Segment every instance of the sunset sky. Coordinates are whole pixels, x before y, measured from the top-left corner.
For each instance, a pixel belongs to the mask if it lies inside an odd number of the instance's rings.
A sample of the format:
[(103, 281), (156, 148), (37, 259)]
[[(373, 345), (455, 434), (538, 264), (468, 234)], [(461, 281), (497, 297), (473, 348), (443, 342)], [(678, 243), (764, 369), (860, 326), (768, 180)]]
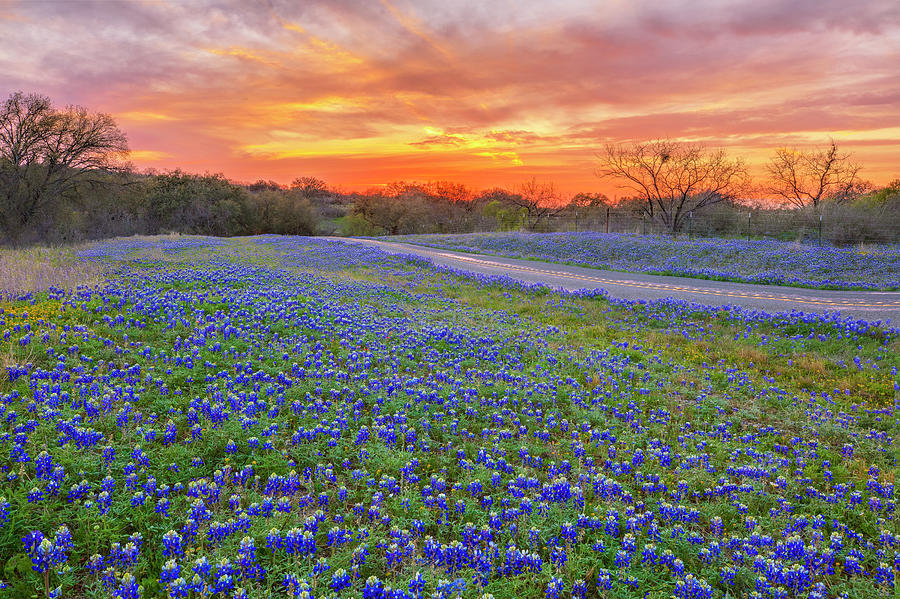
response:
[(668, 136), (725, 147), (748, 160), (757, 174), (773, 148), (826, 143), (831, 136), (864, 166), (863, 176), (879, 185), (900, 176), (900, 1), (850, 3), (845, 0), (657, 1), (575, 1), (345, 0), (282, 2), (27, 1), (19, 3), (0, 0), (0, 91), (3, 97), (16, 90), (48, 94), (58, 105), (77, 104), (113, 115), (128, 137), (135, 167), (220, 172), (235, 180), (273, 179), (284, 184), (301, 175), (314, 175), (345, 189), (361, 189), (395, 180), (454, 180), (476, 187), (511, 186), (532, 177), (555, 182), (564, 192), (617, 190), (594, 175), (597, 151), (606, 143)]

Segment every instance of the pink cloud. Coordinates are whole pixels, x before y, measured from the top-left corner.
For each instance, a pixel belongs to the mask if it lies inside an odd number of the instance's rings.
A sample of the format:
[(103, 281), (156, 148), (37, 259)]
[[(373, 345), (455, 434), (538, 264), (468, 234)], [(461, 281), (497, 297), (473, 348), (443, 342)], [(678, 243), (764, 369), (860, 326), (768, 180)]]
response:
[[(586, 1), (534, 2), (416, 1), (358, 2), (347, 0), (251, 4), (234, 0), (222, 3), (16, 3), (5, 5), (0, 25), (0, 89), (44, 92), (60, 104), (79, 103), (118, 115), (135, 149), (152, 149), (160, 162), (242, 178), (275, 177), (288, 182), (296, 169), (319, 168), (337, 184), (379, 177), (412, 179), (457, 177), (465, 182), (543, 175), (571, 188), (594, 181), (590, 165), (596, 149), (604, 142), (671, 135), (698, 138), (757, 155), (768, 145), (852, 133), (851, 147), (876, 170), (869, 177), (887, 181), (892, 166), (884, 154), (890, 130), (900, 127), (900, 81), (895, 74), (900, 47), (900, 5), (890, 0), (862, 2), (849, 11), (845, 2), (800, 0), (637, 2), (601, 7)], [(306, 150), (345, 143), (370, 149), (286, 162), (246, 155), (242, 147), (293, 141)], [(521, 166), (488, 158), (516, 154)], [(426, 128), (444, 133), (424, 135)]]

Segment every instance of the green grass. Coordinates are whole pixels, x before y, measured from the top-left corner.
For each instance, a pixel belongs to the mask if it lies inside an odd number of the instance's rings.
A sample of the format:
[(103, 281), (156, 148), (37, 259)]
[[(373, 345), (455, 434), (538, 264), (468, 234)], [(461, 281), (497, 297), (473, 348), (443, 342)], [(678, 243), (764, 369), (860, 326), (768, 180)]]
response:
[[(166, 253), (145, 246), (102, 267), (112, 285), (141, 292), (52, 300), (41, 291), (29, 301), (0, 303), (1, 365), (51, 370), (63, 354), (67, 372), (93, 375), (100, 385), (95, 391), (71, 378), (46, 391), (43, 379), (10, 381), (0, 372), (0, 398), (21, 417), (5, 424), (6, 441), (0, 445), (0, 492), (11, 504), (10, 521), (0, 528), (0, 577), (9, 584), (0, 597), (42, 596), (43, 586), (23, 550), (20, 538), (33, 529), (49, 534), (63, 522), (73, 531), (70, 571), (51, 575), (66, 596), (108, 597), (100, 580), (84, 568), (87, 559), (138, 531), (145, 546), (131, 570), (148, 596), (166, 596), (158, 577), (163, 564), (160, 539), (167, 530), (179, 530), (193, 499), (173, 491), (169, 519), (153, 512), (153, 501), (133, 509), (122, 471), (139, 445), (149, 461), (135, 470), (141, 485), (152, 475), (161, 486), (215, 478), (217, 470), (252, 465), (259, 480), (221, 484), (219, 500), (207, 501), (213, 520), (235, 519), (228, 497), (237, 495), (242, 509), (265, 498), (263, 488), (270, 474), (316, 471), (292, 498), (292, 513), (252, 519), (250, 527), (215, 545), (206, 539), (206, 523), (184, 559), (183, 572), (197, 556), (235, 559), (241, 536), (254, 537), (267, 579), (243, 585), (251, 597), (283, 596), (283, 574), (310, 575), (313, 562), (266, 550), (265, 537), (270, 528), (302, 527), (318, 506), (298, 507), (299, 496), (327, 493), (330, 505), (317, 535), (317, 557), (327, 557), (331, 572), (349, 567), (356, 543), (328, 548), (325, 534), (336, 524), (369, 531), (369, 555), (353, 592), (372, 574), (402, 589), (418, 569), (427, 577), (426, 597), (441, 579), (471, 578), (471, 568), (453, 574), (406, 559), (388, 569), (381, 543), (393, 543), (392, 528), (408, 529), (421, 519), (425, 533), (445, 544), (458, 539), (466, 521), (485, 527), (502, 499), (504, 486), (519, 475), (549, 482), (548, 472), (518, 460), (521, 448), (544, 463), (570, 461), (573, 485), (590, 472), (584, 457), (601, 464), (612, 454), (608, 443), (596, 443), (578, 424), (615, 435), (618, 460), (663, 441), (682, 457), (701, 453), (718, 469), (661, 467), (648, 457), (643, 474), (656, 474), (672, 489), (681, 479), (692, 492), (717, 487), (728, 466), (753, 462), (737, 449), (782, 455), (775, 445), (797, 448), (799, 440), (817, 439), (819, 447), (776, 469), (785, 481), (742, 479), (753, 490), (731, 501), (643, 493), (632, 476), (603, 471), (653, 510), (663, 500), (697, 509), (701, 518), (684, 528), (711, 541), (710, 519), (721, 516), (727, 534), (747, 535), (745, 517), (756, 517), (762, 532), (777, 537), (795, 514), (816, 515), (839, 521), (873, 541), (882, 528), (900, 535), (898, 523), (882, 514), (802, 497), (808, 485), (827, 493), (843, 482), (865, 491), (872, 465), (893, 482), (897, 450), (871, 434), (896, 435), (898, 339), (875, 329), (859, 335), (822, 324), (728, 321), (720, 314), (619, 307), (606, 301), (518, 289), (430, 271), (401, 260), (374, 263), (343, 257), (332, 271), (284, 264), (292, 256), (323, 251), (300, 243), (294, 251), (243, 238), (220, 248), (201, 247)], [(542, 572), (492, 580), (482, 589), (470, 582), (464, 596), (542, 597), (552, 574), (570, 584), (587, 579), (590, 597), (670, 597), (675, 581), (665, 568), (635, 565), (619, 570), (614, 562), (623, 537), (582, 530), (563, 568), (552, 567), (546, 547), (532, 547), (545, 559)], [(498, 534), (499, 544), (527, 548), (532, 527), (545, 543), (580, 514), (602, 517), (608, 509), (627, 510), (627, 502), (600, 497), (586, 484), (584, 511), (569, 504), (549, 504), (546, 514), (531, 513)], [(749, 595), (756, 575), (745, 563), (732, 588), (718, 582), (718, 565), (707, 565), (671, 524), (662, 524), (658, 546), (683, 560), (688, 571), (708, 579), (718, 597)], [(32, 460), (45, 450), (67, 472), (60, 496), (34, 504), (25, 498), (33, 486), (46, 487), (31, 463), (14, 461), (10, 439), (15, 425), (35, 419), (26, 447)], [(84, 404), (64, 402), (48, 414), (52, 391), (96, 405), (113, 395), (113, 408), (82, 424), (104, 434), (105, 443), (82, 450), (60, 443), (55, 421), (85, 414)], [(418, 458), (420, 483), (401, 482), (399, 492), (384, 492), (381, 513), (390, 516), (390, 525), (353, 515), (354, 504), (371, 505), (384, 476), (401, 480), (400, 469)], [(277, 377), (298, 363), (322, 361), (318, 376), (299, 378), (289, 387), (235, 378), (235, 364), (252, 362), (252, 372)], [(440, 511), (424, 502), (422, 489), (432, 474), (447, 480), (447, 502), (464, 501), (467, 513), (440, 525)], [(376, 436), (386, 414), (401, 420), (432, 448), (428, 452), (382, 441)], [(885, 589), (839, 571), (821, 577), (834, 595), (885, 596)], [(232, 416), (217, 424), (201, 414), (199, 438), (191, 440), (190, 406), (224, 405)], [(105, 517), (87, 505), (108, 473), (117, 481), (113, 504)], [(444, 337), (418, 341), (431, 329), (493, 339), (462, 360), (467, 344)], [(295, 430), (347, 426), (335, 443), (324, 437), (294, 445)], [(496, 489), (489, 484), (494, 470), (482, 456), (504, 456), (511, 466)], [(478, 479), (496, 502), (485, 510), (464, 489)], [(362, 372), (377, 378), (397, 377), (409, 388), (393, 393), (378, 389)], [(68, 487), (83, 478), (94, 487), (91, 495), (66, 503)], [(250, 424), (241, 421), (251, 392), (267, 402)], [(596, 582), (603, 568), (618, 576), (611, 591), (598, 592)], [(108, 374), (125, 366), (139, 366), (141, 374), (129, 383)], [(231, 278), (197, 278), (197, 273), (221, 273), (228, 264), (245, 269)], [(159, 442), (169, 419), (179, 428), (176, 443)], [(179, 340), (195, 338), (209, 324), (206, 343), (178, 349)], [(242, 337), (224, 338), (224, 323), (245, 327)], [(372, 432), (369, 442), (357, 446), (353, 438), (363, 425)], [(103, 464), (104, 444), (116, 450), (115, 464)], [(359, 332), (341, 322), (358, 316), (366, 326)], [(166, 360), (193, 355), (193, 368)], [(489, 380), (479, 374), (508, 372), (508, 380)], [(35, 334), (30, 344), (20, 345), (27, 324)], [(127, 403), (131, 410), (128, 424), (116, 423)], [(639, 428), (619, 416), (631, 412), (639, 416)], [(419, 402), (417, 393), (433, 393), (440, 401)], [(326, 581), (317, 578), (314, 594), (327, 593)], [(845, 460), (839, 450), (850, 442), (854, 456)], [(532, 436), (545, 428), (553, 432), (546, 441)], [(258, 294), (241, 304), (237, 298), (250, 290)], [(636, 553), (650, 540), (639, 532)], [(861, 544), (872, 570), (875, 554)], [(824, 479), (825, 459), (834, 478)], [(759, 440), (749, 445), (740, 439), (756, 435)], [(605, 552), (590, 548), (602, 539)], [(622, 582), (631, 575), (639, 588)], [(203, 466), (189, 466), (200, 455)]]

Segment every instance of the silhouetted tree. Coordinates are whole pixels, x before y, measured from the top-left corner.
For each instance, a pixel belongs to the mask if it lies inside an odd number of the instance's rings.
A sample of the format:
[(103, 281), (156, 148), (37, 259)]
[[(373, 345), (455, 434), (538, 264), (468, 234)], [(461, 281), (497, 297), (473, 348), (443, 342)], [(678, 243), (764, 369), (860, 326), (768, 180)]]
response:
[(611, 202), (605, 194), (599, 193), (588, 193), (582, 192), (573, 196), (570, 203), (580, 208), (594, 208), (605, 207), (611, 205)]
[(525, 218), (524, 223), (527, 230), (532, 231), (549, 227), (549, 218), (565, 209), (564, 205), (553, 183), (538, 183), (534, 177), (519, 186), (516, 194), (509, 196), (509, 201), (525, 210)]
[(473, 191), (464, 184), (448, 181), (437, 181), (426, 184), (425, 188), (428, 194), (454, 205), (466, 207), (471, 204), (473, 196)]
[(629, 189), (645, 202), (647, 215), (660, 220), (674, 236), (689, 212), (737, 197), (748, 185), (747, 169), (741, 159), (730, 159), (723, 149), (708, 150), (704, 146), (665, 140), (658, 140), (627, 145), (607, 145), (597, 172), (598, 176), (618, 180), (624, 188)]
[(246, 186), (247, 190), (252, 192), (273, 191), (279, 191), (284, 189), (284, 187), (278, 183), (272, 180), (260, 179)]
[(801, 150), (786, 148), (777, 149), (767, 165), (770, 180), (769, 191), (798, 208), (810, 206), (817, 211), (822, 201), (828, 199), (840, 202), (860, 196), (855, 188), (860, 167), (851, 161), (851, 154), (839, 152), (833, 139), (827, 148), (814, 150)]
[(43, 212), (51, 210), (64, 199), (76, 197), (83, 188), (106, 181), (109, 172), (123, 167), (119, 162), (128, 152), (127, 140), (110, 115), (89, 112), (83, 107), (71, 106), (61, 110), (54, 108), (49, 98), (41, 95), (15, 92), (0, 107), (0, 232), (13, 239), (18, 238)]
[(314, 198), (328, 194), (328, 189), (327, 184), (322, 180), (315, 177), (307, 176), (303, 176), (293, 180), (290, 187), (291, 189), (299, 192), (307, 198)]
[(599, 193), (590, 193), (582, 192), (573, 196), (568, 204), (565, 208), (566, 216), (571, 219), (573, 225), (576, 230), (583, 227), (594, 228), (601, 226), (601, 222), (605, 217), (606, 209), (611, 206), (611, 202), (605, 194)]

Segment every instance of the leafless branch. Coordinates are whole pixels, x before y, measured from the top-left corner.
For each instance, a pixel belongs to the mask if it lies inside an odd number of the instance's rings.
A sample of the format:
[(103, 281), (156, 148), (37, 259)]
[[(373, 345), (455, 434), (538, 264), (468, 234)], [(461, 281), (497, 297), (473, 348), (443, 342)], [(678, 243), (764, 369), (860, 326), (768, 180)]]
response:
[(50, 204), (59, 201), (77, 191), (79, 185), (98, 182), (102, 176), (125, 166), (122, 162), (128, 151), (127, 140), (110, 115), (89, 113), (85, 108), (72, 105), (60, 111), (54, 108), (49, 98), (40, 95), (15, 92), (0, 107), (0, 232), (14, 238)]
[(622, 188), (629, 190), (646, 203), (646, 213), (652, 218), (658, 218), (674, 235), (688, 213), (719, 202), (733, 199), (746, 188), (748, 177), (746, 166), (740, 159), (730, 159), (724, 150), (708, 150), (701, 145), (687, 144), (669, 140), (657, 140), (626, 145), (606, 145), (604, 153), (599, 156), (598, 177), (616, 179)]
[(819, 150), (801, 150), (786, 148), (777, 149), (767, 165), (770, 182), (767, 191), (798, 208), (812, 206), (814, 210), (818, 210), (821, 202), (830, 198), (839, 202), (850, 198), (858, 182), (859, 165), (852, 162), (850, 153), (839, 153), (836, 143), (832, 140), (827, 148)]

